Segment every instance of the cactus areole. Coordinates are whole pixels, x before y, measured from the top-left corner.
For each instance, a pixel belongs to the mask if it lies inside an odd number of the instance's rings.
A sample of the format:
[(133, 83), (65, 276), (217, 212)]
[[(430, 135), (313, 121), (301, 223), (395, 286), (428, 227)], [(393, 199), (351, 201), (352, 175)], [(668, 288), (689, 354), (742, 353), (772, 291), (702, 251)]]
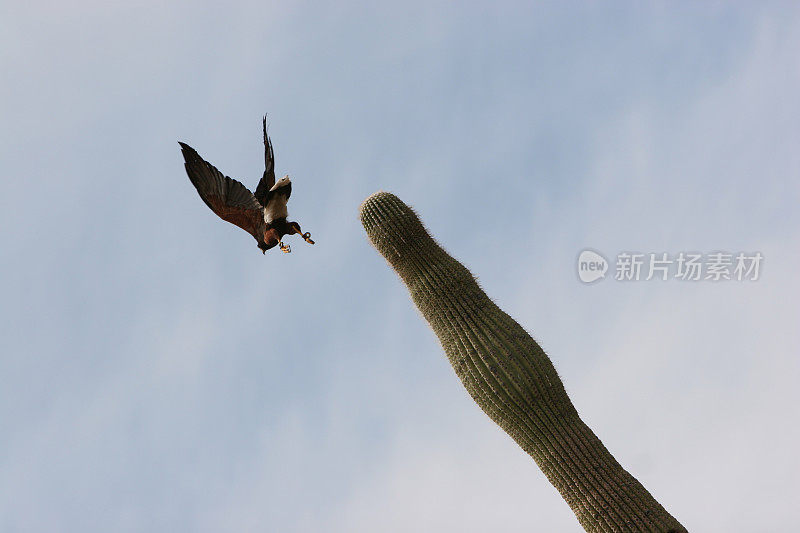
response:
[(585, 530), (591, 532), (621, 532), (625, 531), (684, 532), (685, 528), (659, 504), (643, 486), (619, 464), (589, 427), (581, 420), (549, 358), (528, 333), (486, 295), (468, 269), (448, 254), (428, 233), (414, 211), (393, 194), (378, 191), (361, 205), (361, 221), (372, 244), (384, 257), (406, 285), (414, 302), (437, 335), (450, 362), (467, 391), (485, 413), (518, 443), (534, 460), (571, 508)]

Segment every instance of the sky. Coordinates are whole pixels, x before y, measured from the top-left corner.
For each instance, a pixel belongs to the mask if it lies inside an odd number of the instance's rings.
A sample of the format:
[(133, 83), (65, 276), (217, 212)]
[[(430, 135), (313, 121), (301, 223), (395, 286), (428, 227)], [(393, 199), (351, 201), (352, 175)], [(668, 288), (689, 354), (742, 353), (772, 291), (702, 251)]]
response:
[[(414, 207), (442, 245), (476, 274), (487, 293), (533, 335), (549, 354), (581, 416), (622, 464), (691, 532), (787, 531), (796, 525), (798, 458), (800, 263), (800, 8), (793, 2), (491, 3), (453, 2), (33, 2), (0, 3), (0, 151), (4, 191), (0, 198), (0, 530), (7, 532), (372, 532), (581, 531), (571, 511), (532, 460), (470, 400), (398, 278), (370, 246), (358, 220), (358, 206), (373, 191), (389, 190)], [(289, 215), (314, 236), (313, 248), (297, 239), (290, 254), (260, 254), (252, 237), (212, 215), (185, 176), (178, 141), (185, 141), (227, 174), (254, 188), (263, 170), (260, 119), (268, 112), (278, 174), (294, 180)], [(584, 285), (577, 277), (576, 257), (587, 247), (613, 261), (618, 253), (760, 252), (764, 258), (758, 281), (616, 281), (613, 269), (599, 282)]]

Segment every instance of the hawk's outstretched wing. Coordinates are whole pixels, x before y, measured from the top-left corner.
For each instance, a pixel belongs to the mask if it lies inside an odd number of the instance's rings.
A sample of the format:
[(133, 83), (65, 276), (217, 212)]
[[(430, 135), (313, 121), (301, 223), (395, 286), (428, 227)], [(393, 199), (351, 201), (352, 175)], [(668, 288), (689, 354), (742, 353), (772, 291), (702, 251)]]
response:
[(265, 207), (268, 201), (268, 193), (275, 183), (274, 158), (274, 153), (270, 138), (267, 133), (267, 119), (264, 115), (263, 122), (263, 138), (265, 150), (265, 170), (261, 179), (255, 191), (255, 198)]
[(241, 183), (220, 173), (214, 166), (202, 159), (194, 149), (179, 141), (185, 161), (185, 166), (188, 176), (203, 200), (220, 218), (236, 225), (252, 234), (257, 240), (264, 237), (259, 235), (259, 230), (264, 223), (262, 206), (248, 189)]

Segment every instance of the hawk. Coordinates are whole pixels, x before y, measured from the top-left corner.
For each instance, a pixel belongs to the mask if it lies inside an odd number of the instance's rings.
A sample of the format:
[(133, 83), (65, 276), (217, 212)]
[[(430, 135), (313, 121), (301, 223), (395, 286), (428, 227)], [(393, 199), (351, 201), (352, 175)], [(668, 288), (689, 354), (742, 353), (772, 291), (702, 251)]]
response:
[(267, 133), (266, 115), (263, 120), (263, 139), (265, 150), (265, 170), (254, 194), (238, 181), (222, 174), (212, 165), (206, 161), (191, 147), (183, 142), (179, 142), (185, 162), (186, 171), (190, 180), (207, 206), (222, 219), (238, 226), (252, 235), (257, 241), (258, 247), (263, 253), (277, 245), (285, 253), (290, 253), (291, 247), (282, 240), (285, 235), (299, 234), (308, 244), (314, 244), (309, 232), (303, 233), (298, 222), (287, 222), (287, 203), (291, 194), (292, 186), (290, 178), (286, 175), (276, 182), (274, 168), (274, 153), (271, 141)]

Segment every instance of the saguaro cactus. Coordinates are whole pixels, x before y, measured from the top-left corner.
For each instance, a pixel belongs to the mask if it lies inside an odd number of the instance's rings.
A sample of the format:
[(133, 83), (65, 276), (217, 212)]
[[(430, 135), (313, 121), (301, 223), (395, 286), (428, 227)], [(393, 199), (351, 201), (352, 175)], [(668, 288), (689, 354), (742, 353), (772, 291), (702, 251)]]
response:
[(467, 269), (442, 249), (428, 233), (415, 213), (397, 197), (381, 191), (368, 198), (361, 206), (361, 220), (371, 242), (399, 275), (407, 287), (413, 300), (438, 337), (451, 364), (468, 392), (486, 414), (514, 439), (535, 461), (572, 509), (586, 532), (650, 531), (663, 532), (682, 532), (686, 529), (660, 505), (643, 486), (618, 463), (598, 438), (580, 418), (549, 358), (527, 332), (487, 296)]

